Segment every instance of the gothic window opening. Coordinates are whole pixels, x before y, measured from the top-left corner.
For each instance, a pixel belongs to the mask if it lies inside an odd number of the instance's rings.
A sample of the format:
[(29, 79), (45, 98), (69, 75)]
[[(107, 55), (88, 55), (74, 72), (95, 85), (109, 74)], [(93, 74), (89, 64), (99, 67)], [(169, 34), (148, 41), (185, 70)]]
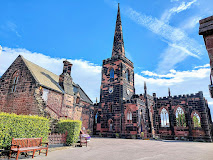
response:
[(161, 127), (169, 127), (169, 116), (168, 112), (164, 107), (161, 111)]
[(78, 96), (76, 99), (76, 104), (79, 104), (80, 100), (80, 98)]
[(17, 85), (19, 77), (19, 72), (17, 71), (13, 74), (13, 78), (12, 85), (11, 92), (15, 92), (16, 90)]
[(132, 112), (129, 110), (127, 114), (127, 122), (130, 123), (132, 122)]
[(98, 118), (98, 111), (95, 116), (95, 122), (97, 125), (98, 120), (97, 122)]
[(112, 123), (111, 121), (109, 131), (112, 131)]
[(176, 111), (176, 126), (181, 127), (186, 127), (186, 123), (185, 116), (183, 109), (180, 107), (178, 107)]
[(113, 67), (110, 71), (110, 79), (113, 80), (114, 78), (114, 71)]
[(109, 112), (111, 112), (112, 114), (113, 109), (112, 108), (112, 104), (110, 104), (109, 107)]
[(126, 78), (127, 82), (130, 82), (130, 74), (128, 68), (126, 71)]
[(101, 121), (101, 115), (100, 117), (101, 113), (97, 112), (95, 115), (95, 123), (100, 123)]
[(200, 116), (195, 112), (193, 116), (193, 121), (194, 127), (201, 127), (200, 118)]

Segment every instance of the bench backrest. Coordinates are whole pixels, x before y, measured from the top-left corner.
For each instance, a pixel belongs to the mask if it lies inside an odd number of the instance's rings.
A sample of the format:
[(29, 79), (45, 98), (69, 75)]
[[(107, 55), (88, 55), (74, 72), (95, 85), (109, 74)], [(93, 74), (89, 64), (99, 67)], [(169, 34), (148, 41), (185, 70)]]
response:
[[(21, 149), (22, 148), (27, 147), (31, 147), (40, 146), (41, 142), (42, 142), (42, 138), (12, 138), (12, 144), (15, 145), (19, 145)], [(17, 148), (17, 146), (12, 146), (11, 149), (13, 148)]]

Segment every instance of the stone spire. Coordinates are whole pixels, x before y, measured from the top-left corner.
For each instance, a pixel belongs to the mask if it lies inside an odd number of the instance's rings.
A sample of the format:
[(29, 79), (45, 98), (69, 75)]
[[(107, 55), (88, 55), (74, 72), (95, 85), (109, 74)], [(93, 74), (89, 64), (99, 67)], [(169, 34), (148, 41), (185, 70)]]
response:
[(168, 88), (168, 92), (170, 98), (171, 95), (170, 88)]
[(147, 88), (145, 80), (144, 82), (144, 88), (145, 96), (147, 93)]
[(112, 53), (112, 57), (116, 55), (126, 56), (125, 55), (124, 45), (123, 38), (122, 27), (121, 20), (120, 11), (119, 2), (118, 4), (118, 8), (117, 17), (115, 30), (114, 39)]

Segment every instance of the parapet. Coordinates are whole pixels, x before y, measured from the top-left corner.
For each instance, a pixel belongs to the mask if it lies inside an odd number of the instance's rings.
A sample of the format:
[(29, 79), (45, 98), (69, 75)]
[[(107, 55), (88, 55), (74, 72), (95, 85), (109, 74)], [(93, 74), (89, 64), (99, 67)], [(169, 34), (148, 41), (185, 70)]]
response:
[(170, 96), (164, 97), (157, 97), (158, 100), (168, 100), (170, 98), (171, 99), (175, 99), (190, 98), (199, 97), (203, 95), (203, 92), (201, 91), (197, 92), (199, 93), (190, 94), (176, 95), (172, 96), (168, 97)]

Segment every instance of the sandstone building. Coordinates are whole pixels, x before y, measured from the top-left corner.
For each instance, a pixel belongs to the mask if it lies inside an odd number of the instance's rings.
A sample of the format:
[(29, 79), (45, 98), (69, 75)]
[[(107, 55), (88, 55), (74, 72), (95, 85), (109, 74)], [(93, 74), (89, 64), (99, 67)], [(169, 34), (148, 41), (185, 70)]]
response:
[[(147, 95), (147, 90), (146, 83), (144, 83), (144, 93), (140, 94), (135, 94), (134, 77), (134, 64), (125, 55), (123, 35), (119, 5), (118, 10), (113, 44), (112, 55), (110, 58), (103, 60), (102, 69), (102, 73), (100, 91), (100, 102), (94, 104), (79, 85), (75, 84), (71, 76), (71, 72), (72, 64), (65, 60), (62, 74), (58, 76), (47, 70), (27, 60), (19, 55), (3, 75), (0, 80), (0, 111), (21, 114), (33, 114), (47, 116), (57, 119), (63, 117), (71, 119), (78, 119), (83, 121), (83, 128), (93, 130), (93, 135), (99, 135), (107, 137), (113, 137), (117, 136), (125, 138), (131, 138), (143, 136), (144, 138), (159, 137), (166, 139), (176, 139), (203, 140), (210, 142), (213, 140), (212, 121), (209, 107), (207, 101), (203, 96), (202, 90), (195, 94), (187, 95), (172, 96), (169, 89), (167, 97), (157, 97), (156, 92), (151, 95)], [(208, 42), (208, 47), (212, 44)]]
[(210, 112), (207, 101), (203, 96), (201, 91), (195, 94), (175, 96), (171, 96), (170, 91), (168, 97), (157, 98), (155, 93), (151, 96), (147, 94), (147, 88), (145, 83), (144, 88), (144, 93), (139, 95), (135, 94), (134, 79), (134, 68), (133, 64), (125, 55), (123, 35), (120, 12), (119, 5), (118, 8), (116, 25), (111, 59), (110, 58), (103, 60), (100, 98), (100, 103), (95, 106), (94, 133), (109, 137), (113, 137), (117, 134), (121, 137), (139, 137), (143, 131), (144, 138), (159, 136), (166, 139), (182, 138), (191, 140), (200, 139), (212, 142), (212, 122)]
[(16, 59), (2, 76), (0, 80), (0, 112), (6, 112), (20, 114), (24, 114), (39, 115), (51, 117), (55, 119), (64, 118), (79, 120), (83, 120), (83, 126), (86, 129), (92, 129), (93, 121), (92, 117), (93, 113), (93, 103), (87, 95), (80, 86), (74, 83), (71, 76), (71, 72), (72, 64), (65, 59), (62, 74), (58, 76), (51, 72), (27, 60), (23, 56), (19, 55)]

